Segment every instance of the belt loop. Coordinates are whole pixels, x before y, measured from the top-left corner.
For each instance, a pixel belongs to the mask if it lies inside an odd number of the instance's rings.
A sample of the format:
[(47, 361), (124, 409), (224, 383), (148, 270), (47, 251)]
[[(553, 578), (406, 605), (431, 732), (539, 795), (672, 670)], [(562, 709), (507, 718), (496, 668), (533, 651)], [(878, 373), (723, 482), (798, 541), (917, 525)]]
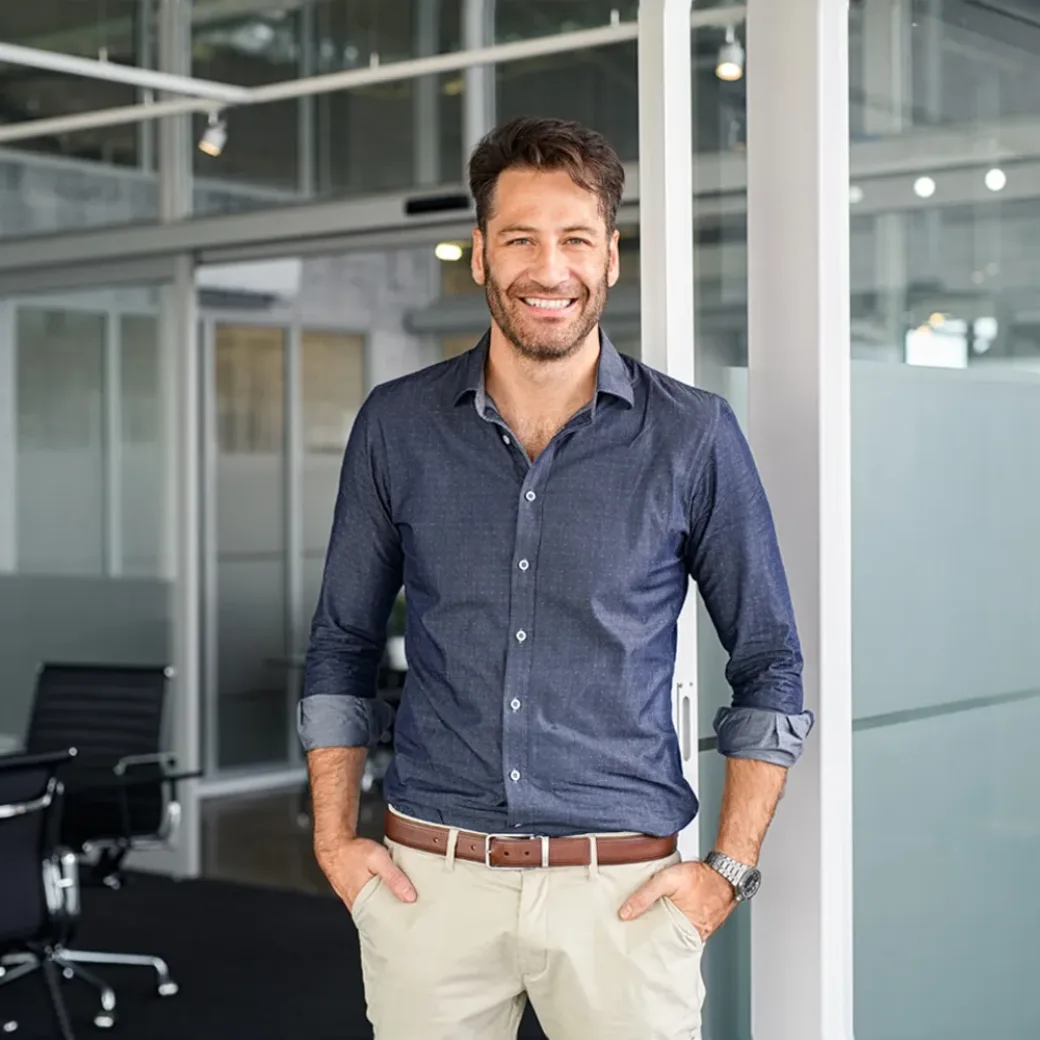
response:
[(598, 842), (596, 834), (588, 835), (590, 851), (589, 874), (590, 878), (597, 878), (599, 873), (598, 860)]
[(455, 863), (457, 842), (458, 842), (459, 832), (458, 828), (449, 828), (446, 846), (446, 870), (453, 871)]

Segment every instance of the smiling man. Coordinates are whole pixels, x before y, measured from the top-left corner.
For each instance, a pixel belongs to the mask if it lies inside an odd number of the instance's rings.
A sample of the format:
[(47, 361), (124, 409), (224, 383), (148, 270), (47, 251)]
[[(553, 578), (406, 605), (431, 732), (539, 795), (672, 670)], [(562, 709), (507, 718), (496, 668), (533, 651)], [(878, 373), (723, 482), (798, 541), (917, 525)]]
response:
[[(802, 704), (800, 646), (770, 512), (748, 447), (726, 402), (621, 356), (599, 328), (607, 294), (619, 277), (617, 217), (624, 181), (623, 165), (601, 136), (574, 123), (523, 118), (493, 131), (471, 157), (470, 184), (478, 209), (471, 270), (486, 292), (492, 328), (470, 353), (375, 389), (355, 422), (345, 457), (321, 595), (313, 623), (300, 721), (313, 791), (316, 856), (359, 928), (368, 1012), (378, 1040), (505, 1040), (513, 1037), (529, 998), (551, 1040), (688, 1040), (699, 1037), (703, 992), (700, 963), (705, 941), (762, 882), (756, 863), (789, 767), (797, 761), (813, 720)], [(698, 801), (684, 779), (671, 708), (677, 620), (692, 578), (729, 655), (733, 702), (715, 719), (720, 751), (729, 758), (717, 842), (703, 862), (680, 862), (676, 835), (696, 817)], [(389, 804), (384, 845), (356, 837), (359, 785), (367, 749), (390, 723), (375, 682), (391, 606), (403, 583), (407, 594), (408, 676), (395, 729), (395, 758), (383, 785)]]

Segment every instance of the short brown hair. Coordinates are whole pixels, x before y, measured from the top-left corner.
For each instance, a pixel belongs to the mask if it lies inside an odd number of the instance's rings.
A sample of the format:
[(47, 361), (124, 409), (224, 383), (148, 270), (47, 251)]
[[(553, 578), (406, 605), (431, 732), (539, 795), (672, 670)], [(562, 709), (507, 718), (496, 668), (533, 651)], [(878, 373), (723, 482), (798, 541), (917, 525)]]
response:
[(550, 118), (520, 117), (507, 122), (486, 135), (473, 152), (469, 165), (469, 185), (476, 204), (478, 226), (484, 231), (493, 206), (494, 191), (501, 173), (510, 168), (525, 168), (548, 171), (565, 170), (578, 186), (597, 194), (608, 231), (613, 231), (624, 188), (625, 170), (618, 156), (602, 135), (576, 122)]

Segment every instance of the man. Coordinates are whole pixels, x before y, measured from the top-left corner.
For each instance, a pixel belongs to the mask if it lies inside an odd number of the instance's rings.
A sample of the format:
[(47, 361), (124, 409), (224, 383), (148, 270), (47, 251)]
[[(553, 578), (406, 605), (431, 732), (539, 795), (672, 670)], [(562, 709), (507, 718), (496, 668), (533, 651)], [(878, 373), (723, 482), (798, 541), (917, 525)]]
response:
[[(358, 924), (368, 1011), (377, 1040), (503, 1040), (514, 1035), (527, 998), (551, 1040), (676, 1040), (700, 1036), (702, 944), (759, 882), (756, 859), (790, 767), (813, 721), (802, 705), (800, 647), (770, 512), (745, 440), (725, 402), (621, 356), (598, 328), (607, 295), (619, 276), (617, 213), (624, 181), (623, 165), (600, 136), (574, 123), (522, 118), (492, 132), (473, 153), (469, 179), (477, 210), (471, 271), (486, 292), (492, 329), (470, 353), (376, 388), (361, 409), (347, 448), (321, 595), (313, 625), (299, 725), (312, 779), (316, 858)], [(683, 777), (670, 697), (678, 616), (693, 578), (729, 655), (733, 702), (715, 721), (727, 772), (717, 843), (704, 862), (679, 862), (675, 835), (695, 817), (698, 802)], [(406, 592), (408, 675), (395, 728), (395, 757), (383, 785), (388, 802), (385, 846), (355, 836), (365, 752), (391, 721), (374, 693), (389, 611), (403, 583)]]

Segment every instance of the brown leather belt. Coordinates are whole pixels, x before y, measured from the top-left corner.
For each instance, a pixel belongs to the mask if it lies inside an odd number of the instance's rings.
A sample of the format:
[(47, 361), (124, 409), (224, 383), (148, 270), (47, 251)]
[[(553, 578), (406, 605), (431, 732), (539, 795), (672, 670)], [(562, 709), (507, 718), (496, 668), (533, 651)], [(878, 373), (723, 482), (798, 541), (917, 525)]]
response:
[[(459, 831), (454, 855), (459, 859), (481, 863), (494, 868), (522, 868), (587, 866), (591, 864), (591, 841), (586, 837), (544, 837), (524, 835), (496, 835)], [(645, 862), (666, 858), (677, 850), (677, 837), (632, 836), (596, 837), (597, 863), (606, 866)], [(449, 829), (441, 825), (420, 823), (403, 818), (388, 810), (385, 819), (385, 836), (392, 842), (424, 852), (446, 855)]]

